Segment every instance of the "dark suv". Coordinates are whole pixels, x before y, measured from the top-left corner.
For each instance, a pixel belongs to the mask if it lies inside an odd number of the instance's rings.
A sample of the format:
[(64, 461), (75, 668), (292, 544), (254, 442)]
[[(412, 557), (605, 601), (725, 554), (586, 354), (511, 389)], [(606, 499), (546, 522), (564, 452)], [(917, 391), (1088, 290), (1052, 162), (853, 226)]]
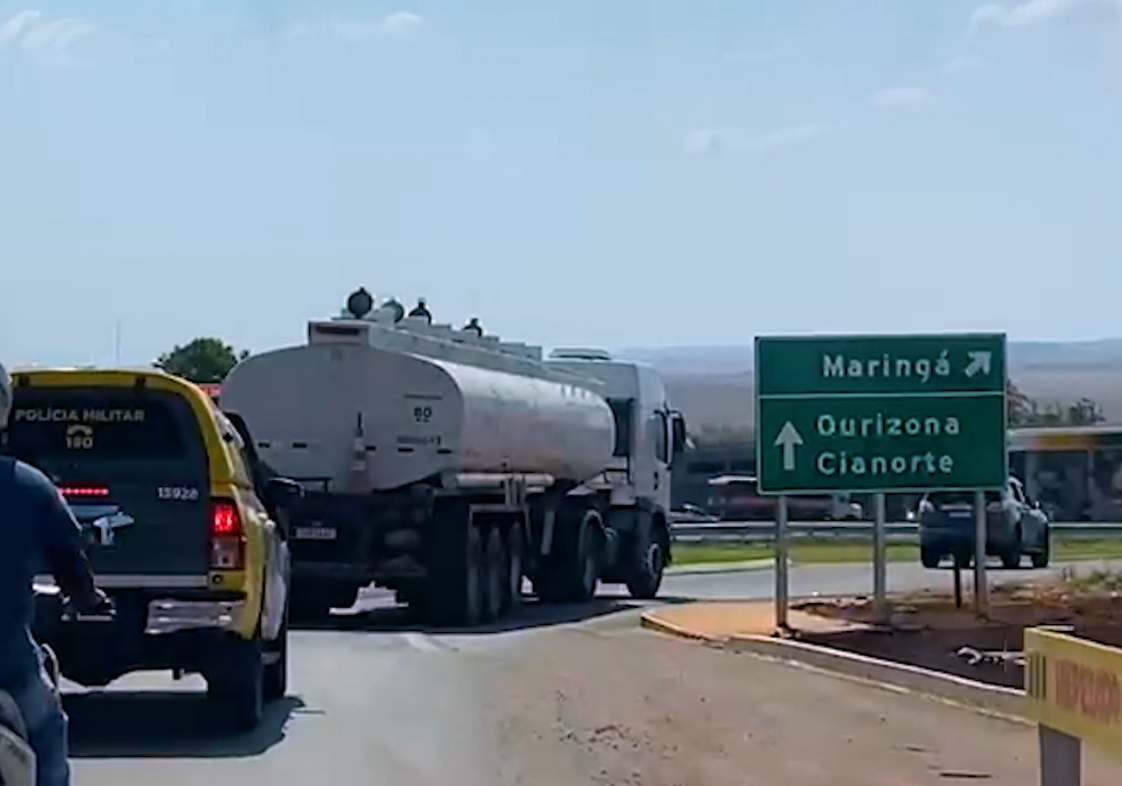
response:
[[(985, 492), (987, 534), (986, 555), (999, 557), (1006, 568), (1018, 568), (1023, 554), (1029, 554), (1034, 568), (1047, 567), (1050, 557), (1050, 521), (1038, 502), (1029, 500), (1020, 481), (1011, 476), (1003, 490)], [(949, 491), (928, 493), (921, 501), (918, 509), (921, 562), (926, 568), (936, 568), (944, 556), (949, 556), (961, 567), (970, 566), (974, 552), (975, 533), (974, 510), (974, 491)]]

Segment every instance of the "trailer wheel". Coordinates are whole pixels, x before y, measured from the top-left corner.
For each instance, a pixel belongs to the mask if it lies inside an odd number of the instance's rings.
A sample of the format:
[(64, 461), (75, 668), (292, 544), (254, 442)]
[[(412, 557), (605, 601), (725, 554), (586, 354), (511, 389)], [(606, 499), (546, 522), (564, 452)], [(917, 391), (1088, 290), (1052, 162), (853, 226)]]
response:
[(466, 503), (447, 503), (439, 508), (434, 520), (434, 531), (440, 535), (431, 539), (426, 559), (428, 577), (414, 604), (436, 625), (471, 626), (479, 623), (483, 612), (485, 572), (485, 552), (482, 534), (473, 521)]
[(483, 616), (484, 602), (484, 585), (486, 562), (483, 540), (479, 529), (474, 526), (469, 526), (466, 539), (464, 581), (462, 607), (459, 622), (464, 625), (471, 626), (479, 624)]
[(485, 590), (482, 605), (482, 620), (488, 622), (498, 619), (507, 605), (505, 598), (508, 585), (507, 562), (501, 533), (498, 526), (487, 527), (484, 550), (484, 560), (483, 585)]
[(521, 521), (515, 520), (507, 530), (506, 545), (507, 592), (505, 597), (506, 607), (505, 611), (515, 612), (522, 606), (523, 561), (524, 541)]

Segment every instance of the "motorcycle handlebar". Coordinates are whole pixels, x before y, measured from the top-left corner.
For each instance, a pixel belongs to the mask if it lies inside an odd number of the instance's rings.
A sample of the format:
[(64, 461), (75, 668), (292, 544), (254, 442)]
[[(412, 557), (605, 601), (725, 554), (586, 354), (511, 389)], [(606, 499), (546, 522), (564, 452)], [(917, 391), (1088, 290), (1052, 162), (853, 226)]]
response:
[(75, 605), (72, 598), (64, 596), (56, 586), (35, 585), (34, 590), (39, 596), (53, 598), (62, 622), (106, 622), (114, 620), (117, 614), (117, 609), (112, 600), (102, 594), (101, 600), (96, 606), (89, 608), (80, 608)]
[(106, 598), (96, 606), (91, 608), (78, 608), (70, 598), (63, 598), (61, 604), (61, 616), (63, 622), (110, 622), (115, 620), (117, 612), (116, 606), (110, 599)]

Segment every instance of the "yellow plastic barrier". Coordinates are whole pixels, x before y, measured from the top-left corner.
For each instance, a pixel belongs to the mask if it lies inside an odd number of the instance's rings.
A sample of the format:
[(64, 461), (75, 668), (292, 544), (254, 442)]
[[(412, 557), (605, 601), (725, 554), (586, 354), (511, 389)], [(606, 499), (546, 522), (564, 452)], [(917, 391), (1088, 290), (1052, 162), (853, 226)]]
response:
[(1122, 649), (1108, 646), (1044, 628), (1026, 629), (1024, 639), (1026, 701), (1031, 715), (1040, 727), (1041, 786), (1075, 786), (1081, 782), (1081, 743), (1085, 741), (1122, 761)]

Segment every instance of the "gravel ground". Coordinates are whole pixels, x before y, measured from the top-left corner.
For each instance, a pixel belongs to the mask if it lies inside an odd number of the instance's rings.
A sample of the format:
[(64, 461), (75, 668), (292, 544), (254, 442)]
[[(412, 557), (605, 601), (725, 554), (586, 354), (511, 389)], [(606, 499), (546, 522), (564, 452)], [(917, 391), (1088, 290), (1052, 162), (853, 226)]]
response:
[[(905, 786), (975, 781), (1012, 786), (1037, 782), (1036, 732), (1032, 727), (980, 715), (948, 705), (636, 629), (633, 621), (560, 631), (520, 647), (516, 657), (498, 656), (492, 664), (501, 671), (501, 690), (492, 694), (498, 719), (504, 785), (545, 786), (865, 786)], [(1085, 785), (1118, 784), (1122, 767), (1089, 751), (1085, 758)]]

